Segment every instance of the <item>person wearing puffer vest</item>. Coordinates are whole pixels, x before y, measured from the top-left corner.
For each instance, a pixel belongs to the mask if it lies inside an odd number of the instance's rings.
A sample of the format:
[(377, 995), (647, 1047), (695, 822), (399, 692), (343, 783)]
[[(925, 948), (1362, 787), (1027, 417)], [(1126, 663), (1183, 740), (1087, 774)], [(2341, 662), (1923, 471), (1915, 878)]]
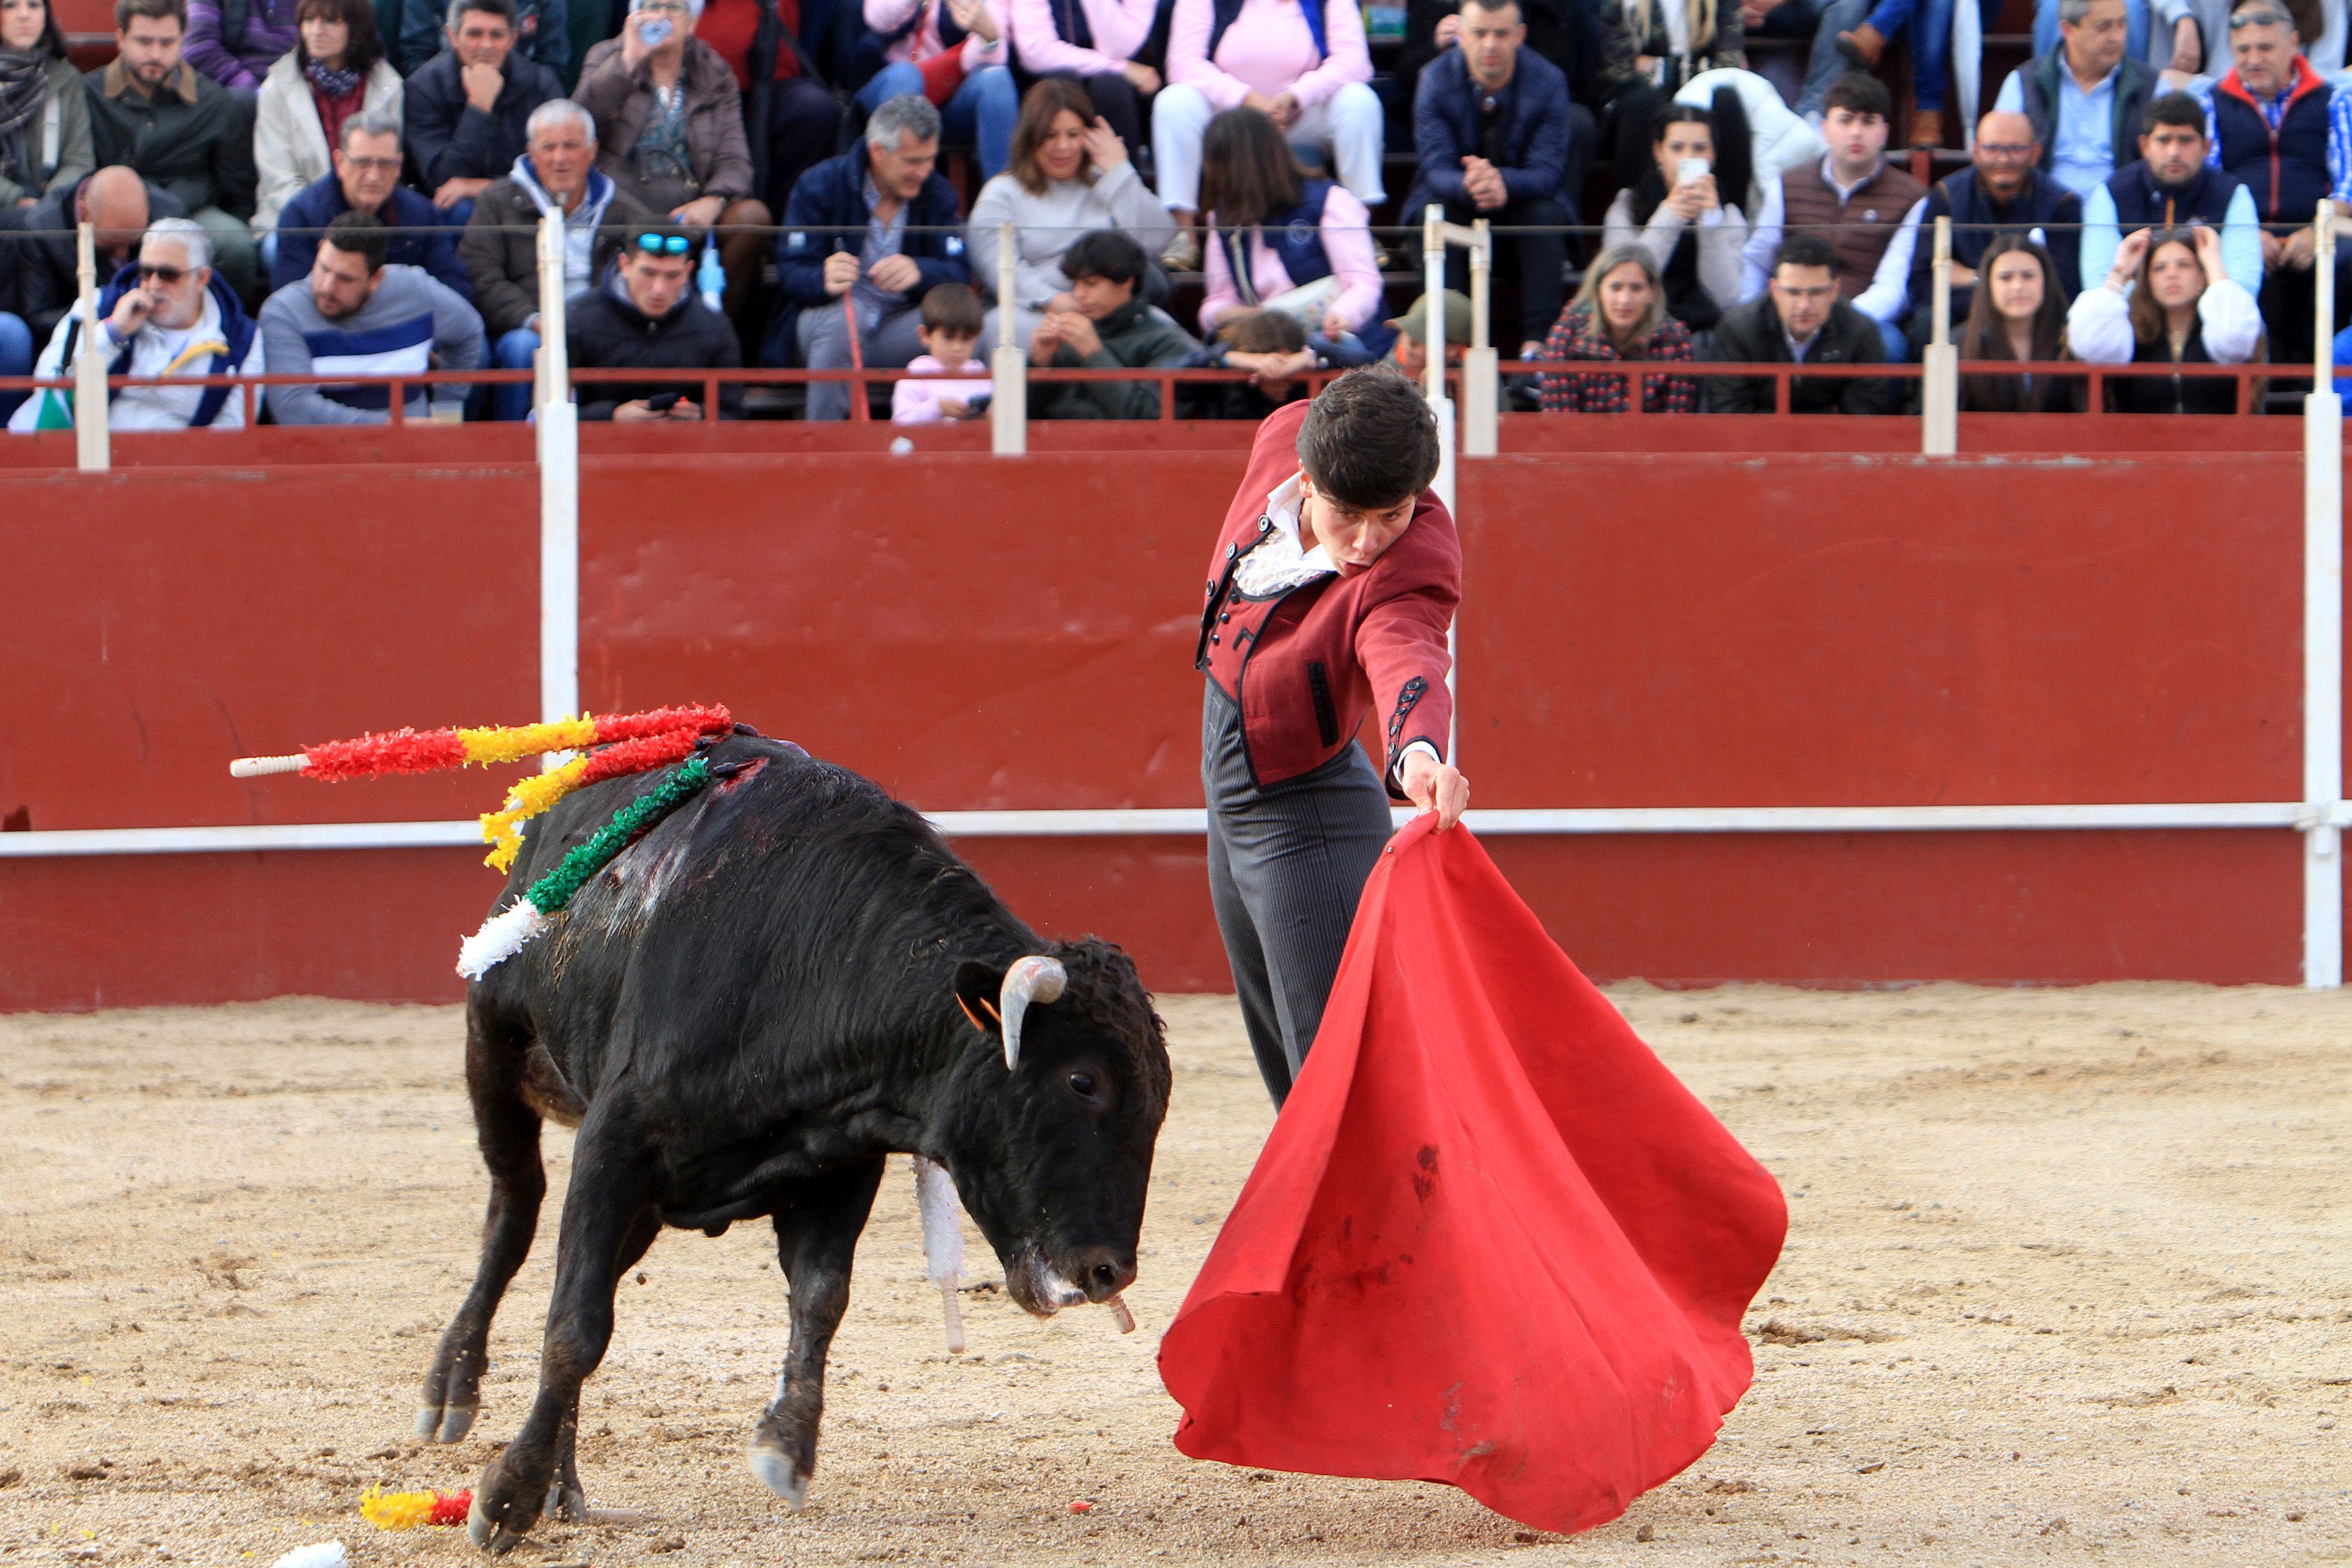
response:
[(2063, 43), (2012, 71), (2000, 89), (1994, 110), (2025, 114), (2042, 150), (2042, 165), (2069, 192), (2084, 198), (2125, 162), (2147, 102), (2160, 86), (2155, 70), (2126, 54), (2125, 0), (2060, 0)]
[(2190, 95), (2171, 92), (2151, 102), (2139, 142), (2142, 159), (2120, 170), (2084, 202), (2078, 288), (2097, 288), (2107, 275), (2123, 237), (2145, 227), (2165, 231), (2201, 224), (2219, 232), (2225, 271), (2251, 294), (2259, 296), (2263, 283), (2263, 251), (2253, 195), (2237, 178), (2209, 163), (2205, 112)]
[[(210, 239), (201, 226), (186, 218), (165, 218), (149, 226), (137, 262), (121, 269), (100, 294), (97, 306), (109, 376), (165, 377), (267, 374), (266, 355), (255, 323), (212, 265)], [(114, 432), (243, 427), (246, 400), (237, 387), (166, 384), (123, 387), (109, 393), (108, 424)], [(85, 326), (79, 302), (59, 323), (33, 373), (42, 378), (69, 375)], [(70, 426), (70, 394), (51, 390), (28, 399), (9, 420), (10, 431), (22, 432)]]

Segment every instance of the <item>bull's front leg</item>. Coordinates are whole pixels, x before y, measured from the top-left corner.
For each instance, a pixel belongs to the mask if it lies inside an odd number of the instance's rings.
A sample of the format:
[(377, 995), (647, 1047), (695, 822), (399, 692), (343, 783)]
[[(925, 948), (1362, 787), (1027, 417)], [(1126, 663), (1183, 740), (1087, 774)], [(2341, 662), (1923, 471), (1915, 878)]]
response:
[(746, 1458), (752, 1473), (796, 1510), (803, 1505), (814, 1471), (824, 1399), (824, 1377), (828, 1348), (846, 1307), (856, 1239), (867, 1220), (886, 1164), (881, 1159), (836, 1170), (796, 1193), (793, 1205), (774, 1215), (780, 1261), (790, 1289), (791, 1339), (776, 1394), (762, 1414)]
[(530, 1411), (514, 1439), (486, 1468), (475, 1491), (467, 1529), (474, 1542), (498, 1553), (512, 1549), (539, 1520), (563, 1458), (566, 1420), (576, 1409), (581, 1386), (600, 1363), (611, 1338), (620, 1257), (646, 1203), (649, 1164), (610, 1100), (599, 1102), (581, 1128), (561, 1226), (556, 1279), (545, 1330), (540, 1385)]

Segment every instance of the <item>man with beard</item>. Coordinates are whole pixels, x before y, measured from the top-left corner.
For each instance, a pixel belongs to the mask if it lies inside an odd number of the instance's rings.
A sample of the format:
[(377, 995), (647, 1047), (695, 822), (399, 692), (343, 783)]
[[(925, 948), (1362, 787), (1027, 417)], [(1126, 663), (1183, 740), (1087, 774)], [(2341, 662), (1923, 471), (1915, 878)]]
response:
[[(318, 373), (322, 384), (268, 387), (267, 405), (278, 425), (379, 425), (389, 421), (390, 385), (335, 384), (332, 375), (373, 375), (478, 369), (483, 362), (482, 321), (467, 301), (417, 267), (384, 264), (391, 238), (381, 220), (367, 212), (346, 212), (327, 225), (309, 275), (277, 290), (260, 310), (260, 323), (270, 361), (279, 374)], [(405, 388), (403, 412), (410, 417), (436, 417), (454, 421), (461, 417), (467, 388), (454, 384)]]
[(2113, 265), (2121, 239), (2141, 228), (2174, 229), (2200, 224), (2219, 231), (2223, 264), (2229, 277), (2258, 298), (2263, 289), (2265, 259), (2254, 195), (2237, 177), (2210, 164), (2206, 110), (2187, 93), (2169, 93), (2149, 104), (2137, 146), (2142, 155), (2090, 193), (2084, 205), (2080, 279), (2083, 288), (2098, 288)]
[[(1928, 192), (1918, 228), (1923, 240), (1932, 236), (1937, 216), (1952, 218), (1949, 320), (1963, 322), (1970, 310), (1979, 260), (1997, 235), (2005, 231), (2036, 231), (2057, 265), (2058, 280), (2070, 300), (2076, 288), (2082, 202), (2038, 166), (2042, 153), (2030, 121), (2021, 113), (1995, 110), (1981, 117), (1971, 153), (1971, 166), (1940, 179)], [(1932, 332), (1933, 243), (1916, 245), (1909, 293), (1913, 310), (1912, 342), (1926, 342)]]

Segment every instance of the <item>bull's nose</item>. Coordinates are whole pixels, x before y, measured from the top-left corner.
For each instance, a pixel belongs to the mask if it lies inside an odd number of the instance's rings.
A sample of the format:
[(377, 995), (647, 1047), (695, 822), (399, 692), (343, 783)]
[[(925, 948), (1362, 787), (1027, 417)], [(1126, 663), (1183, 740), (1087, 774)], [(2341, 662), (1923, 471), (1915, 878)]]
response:
[(1135, 1280), (1136, 1271), (1132, 1259), (1121, 1256), (1108, 1246), (1080, 1247), (1072, 1255), (1070, 1278), (1090, 1302), (1100, 1303), (1119, 1293)]

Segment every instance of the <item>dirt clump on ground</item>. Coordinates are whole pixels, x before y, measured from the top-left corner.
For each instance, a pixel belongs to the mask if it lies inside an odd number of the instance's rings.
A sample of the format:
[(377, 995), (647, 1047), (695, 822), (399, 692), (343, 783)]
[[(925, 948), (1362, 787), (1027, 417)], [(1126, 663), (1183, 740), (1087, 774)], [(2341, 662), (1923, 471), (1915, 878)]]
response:
[[(786, 1343), (785, 1297), (766, 1226), (665, 1237), (621, 1288), (615, 1343), (584, 1398), (580, 1458), (593, 1503), (643, 1510), (630, 1525), (543, 1526), (510, 1561), (525, 1564), (1355, 1563), (2302, 1563), (2352, 1558), (2352, 995), (2145, 984), (2040, 991), (1937, 987), (1835, 994), (1748, 985), (1678, 994), (1632, 984), (1610, 992), (1646, 1038), (1784, 1184), (1793, 1220), (1787, 1253), (1748, 1320), (1759, 1375), (1712, 1452), (1611, 1524), (1570, 1540), (1525, 1531), (1443, 1486), (1278, 1476), (1185, 1460), (1151, 1357), (1272, 1121), (1229, 997), (1162, 997), (1177, 1071), (1126, 1338), (1095, 1308), (1039, 1323), (985, 1289), (964, 1297), (971, 1354), (946, 1356), (904, 1162), (896, 1162), (861, 1248), (808, 1511), (793, 1517), (745, 1470), (740, 1454)], [(463, 1097), (457, 1010), (289, 1000), (247, 1006), (0, 1017), (0, 1563), (257, 1564), (334, 1536), (364, 1565), (472, 1561), (462, 1531), (378, 1533), (355, 1510), (365, 1487), (463, 1489), (521, 1418), (533, 1385), (569, 1135), (550, 1132), (551, 1198), (536, 1247), (496, 1325), (480, 1420), (462, 1444), (420, 1446), (408, 1430), (432, 1345), (471, 1277), (485, 1185)], [(967, 1226), (973, 1271), (993, 1278), (993, 1258)]]

